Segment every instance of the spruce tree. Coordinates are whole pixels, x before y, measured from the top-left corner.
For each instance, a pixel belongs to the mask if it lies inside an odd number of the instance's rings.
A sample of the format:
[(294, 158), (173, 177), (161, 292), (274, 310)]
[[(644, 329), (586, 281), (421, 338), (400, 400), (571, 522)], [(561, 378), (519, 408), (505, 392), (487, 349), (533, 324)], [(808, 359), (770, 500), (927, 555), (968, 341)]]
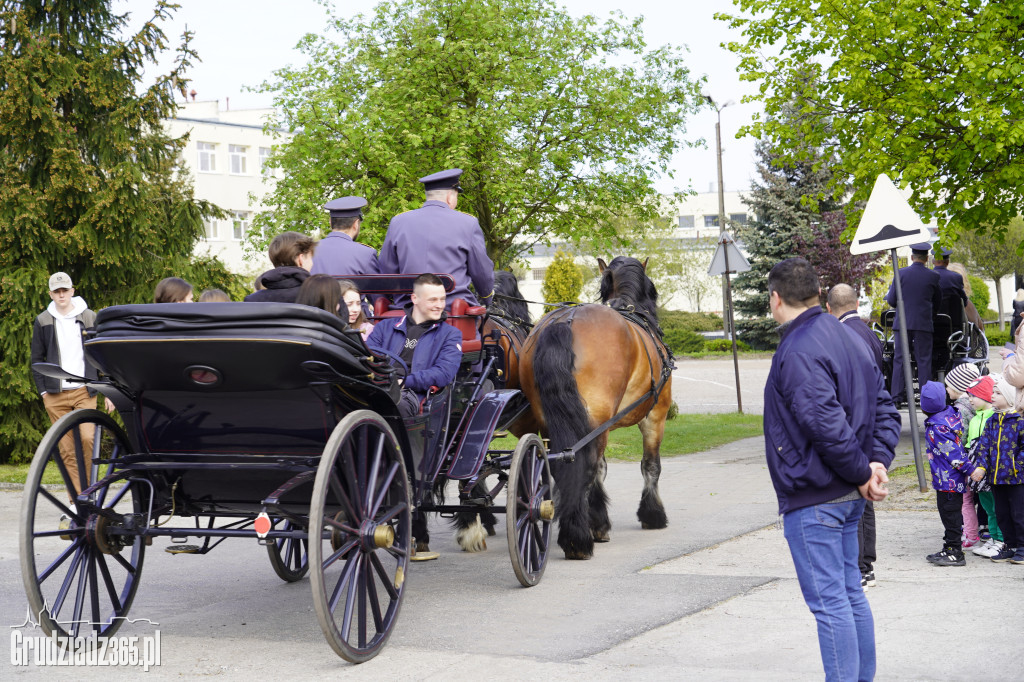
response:
[(185, 90), (185, 71), (195, 56), (185, 35), (174, 68), (143, 88), (143, 71), (168, 44), (159, 24), (169, 18), (173, 5), (158, 1), (149, 20), (133, 35), (124, 35), (128, 17), (112, 12), (110, 0), (25, 0), (0, 5), (0, 271), (0, 408), (0, 461), (19, 461), (31, 455), (48, 424), (28, 367), (32, 319), (48, 306), (47, 281), (51, 272), (64, 271), (71, 275), (77, 293), (95, 310), (110, 304), (149, 302), (155, 284), (164, 276), (182, 276), (197, 286), (231, 287), (230, 275), (218, 260), (191, 261), (192, 249), (201, 232), (204, 215), (218, 215), (219, 209), (194, 198), (190, 179), (179, 164), (184, 139), (170, 139), (163, 130), (162, 120), (175, 114), (174, 92)]
[(784, 259), (800, 255), (799, 244), (814, 241), (815, 224), (823, 224), (822, 214), (837, 210), (840, 206), (832, 199), (828, 184), (832, 176), (827, 157), (819, 150), (806, 150), (799, 161), (784, 161), (768, 142), (762, 141), (755, 146), (759, 179), (744, 200), (754, 218), (746, 226), (738, 227), (736, 231), (746, 250), (752, 269), (735, 277), (734, 283), (734, 305), (738, 317), (736, 325), (741, 338), (753, 348), (768, 349), (777, 345), (776, 323), (770, 315), (766, 283), (768, 273), (775, 264)]

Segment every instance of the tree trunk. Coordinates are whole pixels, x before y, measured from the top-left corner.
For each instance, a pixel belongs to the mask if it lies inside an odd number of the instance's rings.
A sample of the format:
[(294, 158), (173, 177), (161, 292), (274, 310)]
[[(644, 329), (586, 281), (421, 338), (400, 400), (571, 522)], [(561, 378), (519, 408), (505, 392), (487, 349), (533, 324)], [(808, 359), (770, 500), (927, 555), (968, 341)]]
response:
[(1005, 330), (1005, 326), (1003, 308), (1003, 302), (1001, 290), (1001, 278), (994, 278), (997, 302), (997, 307), (999, 327), (1000, 332)]

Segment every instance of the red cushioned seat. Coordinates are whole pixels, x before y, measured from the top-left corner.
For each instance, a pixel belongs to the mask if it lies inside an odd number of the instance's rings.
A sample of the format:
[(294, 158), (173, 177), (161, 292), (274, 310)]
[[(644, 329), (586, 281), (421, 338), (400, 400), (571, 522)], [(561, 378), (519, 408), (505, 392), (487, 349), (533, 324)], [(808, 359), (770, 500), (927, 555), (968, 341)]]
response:
[(451, 307), (451, 311), (446, 321), (462, 333), (462, 349), (464, 353), (476, 352), (482, 350), (482, 340), (478, 333), (478, 319), (486, 312), (486, 308), (482, 306), (471, 306), (463, 299), (453, 299)]

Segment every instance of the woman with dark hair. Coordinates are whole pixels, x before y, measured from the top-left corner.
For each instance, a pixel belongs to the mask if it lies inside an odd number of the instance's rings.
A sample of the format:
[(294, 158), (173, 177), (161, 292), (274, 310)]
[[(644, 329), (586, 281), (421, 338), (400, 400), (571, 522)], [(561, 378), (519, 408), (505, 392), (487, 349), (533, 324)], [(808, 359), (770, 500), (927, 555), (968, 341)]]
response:
[(364, 340), (368, 337), (373, 328), (372, 324), (368, 321), (362, 304), (362, 297), (354, 282), (350, 280), (338, 280), (343, 303), (347, 309), (347, 314), (341, 313), (342, 317), (347, 319), (350, 326), (360, 331)]
[(169, 277), (160, 281), (154, 291), (154, 303), (180, 303), (193, 302), (193, 286), (183, 279), (176, 277)]
[(307, 235), (293, 231), (289, 231), (276, 235), (268, 247), (268, 255), (274, 268), (260, 275), (259, 280), (264, 287), (244, 297), (246, 302), (295, 302), (300, 287), (307, 277), (312, 266), (316, 241)]
[[(336, 315), (340, 315), (341, 301), (341, 289), (337, 281), (332, 276), (324, 274), (315, 274), (305, 279), (299, 287), (295, 303), (320, 308)], [(344, 320), (348, 316), (342, 316)]]

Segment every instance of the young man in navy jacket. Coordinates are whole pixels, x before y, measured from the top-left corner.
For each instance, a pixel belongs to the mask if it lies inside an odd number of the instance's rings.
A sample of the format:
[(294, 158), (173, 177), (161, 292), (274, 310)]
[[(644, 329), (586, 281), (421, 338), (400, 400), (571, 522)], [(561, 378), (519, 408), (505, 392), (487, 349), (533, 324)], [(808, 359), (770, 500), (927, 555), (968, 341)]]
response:
[(782, 340), (774, 356), (765, 389), (764, 426), (767, 463), (784, 521), (784, 529), (805, 601), (817, 620), (819, 643), (827, 680), (871, 680), (876, 669), (873, 618), (862, 588), (858, 559), (857, 528), (866, 500), (879, 501), (885, 497), (886, 472), (900, 434), (900, 417), (884, 387), (884, 380), (864, 344), (820, 307), (818, 276), (805, 259), (795, 258), (779, 262), (768, 275), (771, 314), (781, 325)]
[(393, 357), (400, 358), (408, 370), (402, 381), (402, 397), (398, 407), (404, 417), (410, 417), (418, 412), (420, 402), (432, 386), (445, 387), (455, 379), (462, 357), (460, 332), (454, 327), (444, 323), (446, 295), (442, 280), (432, 273), (424, 273), (415, 280), (407, 314), (400, 318), (387, 318), (376, 324), (366, 342), (371, 349), (384, 351)]

